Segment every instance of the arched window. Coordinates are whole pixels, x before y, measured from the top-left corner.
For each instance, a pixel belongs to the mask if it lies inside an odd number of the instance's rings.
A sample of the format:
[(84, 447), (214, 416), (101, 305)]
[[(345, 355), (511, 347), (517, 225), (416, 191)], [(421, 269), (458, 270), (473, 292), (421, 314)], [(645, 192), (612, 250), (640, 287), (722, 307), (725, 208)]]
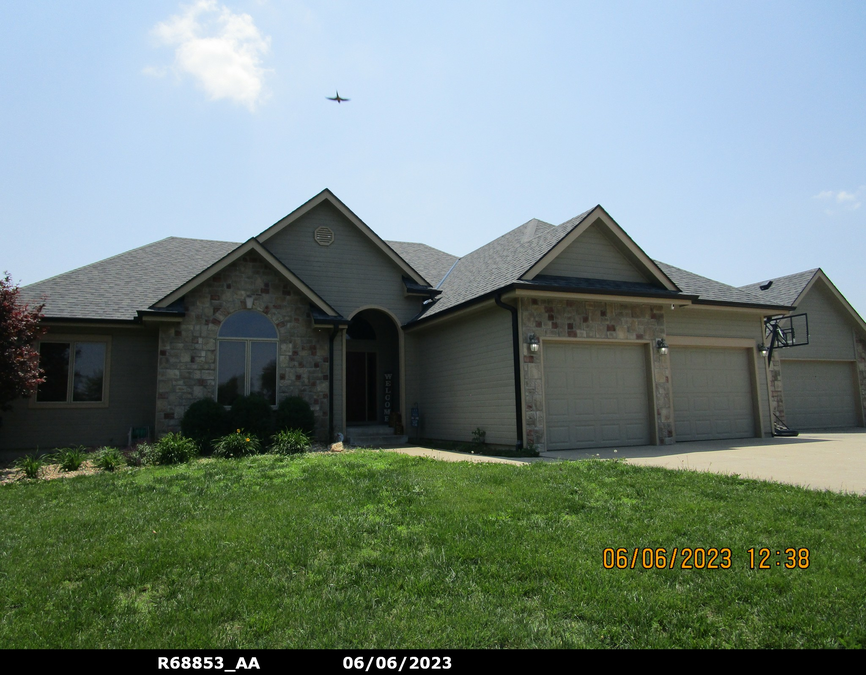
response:
[(272, 405), (276, 405), (278, 334), (276, 327), (264, 314), (250, 310), (244, 310), (232, 314), (222, 323), (218, 335), (217, 401), (224, 405), (231, 405), (238, 396), (256, 394), (263, 396)]

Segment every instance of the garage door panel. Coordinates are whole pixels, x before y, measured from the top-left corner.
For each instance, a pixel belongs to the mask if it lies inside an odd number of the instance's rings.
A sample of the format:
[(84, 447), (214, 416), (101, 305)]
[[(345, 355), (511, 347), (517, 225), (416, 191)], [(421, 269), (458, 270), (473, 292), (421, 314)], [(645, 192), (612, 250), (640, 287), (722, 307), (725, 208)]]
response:
[(546, 344), (544, 350), (545, 403), (548, 412), (547, 421), (547, 445), (550, 450), (645, 444), (650, 442), (650, 431), (645, 348), (640, 345)]
[(855, 387), (855, 363), (842, 361), (805, 361), (783, 360), (781, 364), (782, 370), (782, 388), (788, 426), (798, 430), (853, 427), (859, 424), (857, 411), (858, 399)]
[(676, 441), (703, 440), (752, 437), (755, 433), (752, 384), (749, 372), (749, 353), (743, 349), (701, 348), (678, 347), (671, 350), (671, 362)]

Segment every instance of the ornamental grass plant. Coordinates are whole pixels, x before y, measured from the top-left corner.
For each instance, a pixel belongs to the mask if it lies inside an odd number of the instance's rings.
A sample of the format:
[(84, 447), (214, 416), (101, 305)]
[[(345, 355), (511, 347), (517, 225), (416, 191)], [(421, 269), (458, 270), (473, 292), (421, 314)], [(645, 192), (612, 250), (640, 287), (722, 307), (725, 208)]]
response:
[(284, 455), (288, 455), (299, 454), (305, 452), (310, 448), (311, 440), (307, 434), (298, 429), (288, 429), (276, 433), (272, 438), (270, 450), (273, 454)]

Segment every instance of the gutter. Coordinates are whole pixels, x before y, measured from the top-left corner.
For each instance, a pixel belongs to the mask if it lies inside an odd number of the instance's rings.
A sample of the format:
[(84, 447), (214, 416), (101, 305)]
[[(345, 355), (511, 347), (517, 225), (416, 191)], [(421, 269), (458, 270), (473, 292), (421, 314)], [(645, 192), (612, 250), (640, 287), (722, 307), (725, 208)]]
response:
[(502, 293), (498, 292), (494, 298), (496, 305), (511, 312), (513, 351), (513, 360), (514, 382), (516, 417), (516, 426), (517, 436), (516, 449), (520, 451), (523, 447), (523, 425), (520, 368), (520, 357), (521, 345), (518, 324), (518, 309), (501, 301)]

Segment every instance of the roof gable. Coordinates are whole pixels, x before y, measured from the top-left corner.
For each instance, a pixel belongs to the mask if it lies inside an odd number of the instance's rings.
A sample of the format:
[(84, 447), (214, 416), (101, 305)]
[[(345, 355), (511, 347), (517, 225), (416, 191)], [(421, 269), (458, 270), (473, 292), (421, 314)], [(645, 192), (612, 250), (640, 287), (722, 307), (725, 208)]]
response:
[(573, 228), (547, 251), (520, 278), (530, 281), (540, 274), (551, 276), (572, 277), (653, 284), (670, 291), (678, 290), (673, 282), (601, 207), (597, 206)]
[(794, 307), (796, 312), (816, 284), (824, 287), (839, 307), (857, 326), (862, 332), (866, 333), (866, 322), (841, 293), (820, 267), (810, 270), (781, 277), (764, 282), (750, 284), (741, 288), (763, 297), (785, 300), (782, 304)]
[(416, 282), (423, 285), (430, 285), (423, 277), (327, 188), (264, 231), (255, 238), (267, 247), (268, 241), (321, 205), (327, 203), (334, 207), (345, 219), (355, 227), (367, 238), (406, 275)]
[(336, 317), (340, 315), (335, 310), (277, 258), (267, 250), (255, 239), (250, 239), (190, 279), (157, 302), (153, 303), (152, 307), (159, 309), (168, 307), (187, 293), (200, 285), (239, 259), (245, 254), (254, 251), (267, 261), (273, 268), (303, 293), (313, 304), (330, 317)]

